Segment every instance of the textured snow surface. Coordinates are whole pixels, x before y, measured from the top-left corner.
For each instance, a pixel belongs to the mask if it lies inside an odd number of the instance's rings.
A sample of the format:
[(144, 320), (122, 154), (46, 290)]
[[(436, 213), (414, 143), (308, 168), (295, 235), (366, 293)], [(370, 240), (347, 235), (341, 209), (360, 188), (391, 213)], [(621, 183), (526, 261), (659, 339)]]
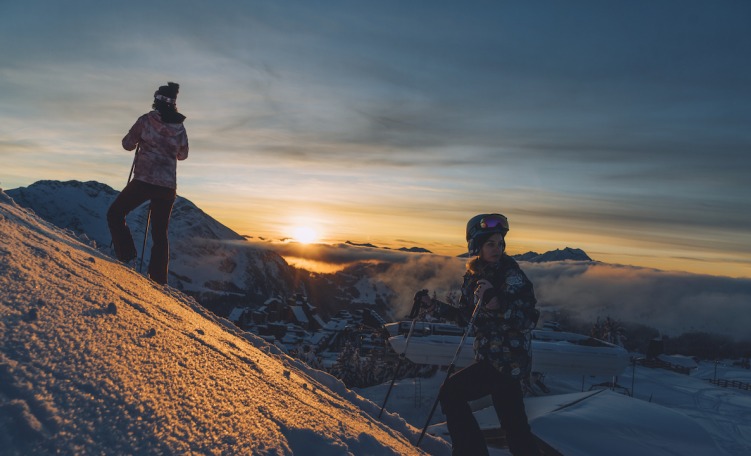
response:
[(144, 454), (385, 455), (426, 454), (450, 454), (446, 441), (429, 436), (417, 450), (412, 444), (420, 432), (396, 415), (386, 414), (381, 421), (374, 419), (380, 407), (345, 388), (342, 383), (325, 373), (308, 368), (251, 334), (239, 332), (230, 322), (213, 316), (190, 298), (173, 289), (157, 285), (18, 206), (0, 190), (0, 446), (3, 454)]

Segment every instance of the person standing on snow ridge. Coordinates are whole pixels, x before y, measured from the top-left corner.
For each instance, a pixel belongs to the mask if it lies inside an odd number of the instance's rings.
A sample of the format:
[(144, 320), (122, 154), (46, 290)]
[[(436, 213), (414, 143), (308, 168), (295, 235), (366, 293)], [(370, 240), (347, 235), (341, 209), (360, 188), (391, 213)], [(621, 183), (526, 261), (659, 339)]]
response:
[(505, 253), (505, 236), (508, 231), (508, 222), (505, 216), (498, 214), (479, 214), (468, 221), (466, 232), (469, 253), (476, 257), (468, 262), (459, 307), (469, 321), (476, 302), (480, 302), (474, 324), (474, 335), (475, 362), (450, 376), (444, 383), (438, 395), (452, 441), (453, 455), (487, 455), (488, 451), (481, 431), (468, 403), (490, 394), (499, 420), (506, 433), (509, 450), (516, 456), (539, 455), (539, 450), (528, 423), (523, 401), (521, 380), (529, 375), (531, 368), (531, 331), (536, 325), (539, 316), (532, 284), (514, 260)]
[(177, 111), (176, 100), (179, 90), (179, 84), (170, 82), (165, 86), (160, 86), (154, 94), (153, 110), (139, 117), (122, 141), (122, 145), (125, 150), (131, 151), (138, 147), (134, 161), (133, 179), (118, 196), (108, 210), (107, 219), (116, 256), (119, 260), (127, 263), (136, 258), (137, 253), (132, 236), (125, 219), (126, 215), (144, 202), (150, 199), (152, 248), (148, 271), (149, 278), (160, 284), (167, 284), (169, 256), (168, 227), (172, 208), (176, 197), (176, 160), (185, 160), (188, 156), (188, 139), (184, 124), (185, 116)]

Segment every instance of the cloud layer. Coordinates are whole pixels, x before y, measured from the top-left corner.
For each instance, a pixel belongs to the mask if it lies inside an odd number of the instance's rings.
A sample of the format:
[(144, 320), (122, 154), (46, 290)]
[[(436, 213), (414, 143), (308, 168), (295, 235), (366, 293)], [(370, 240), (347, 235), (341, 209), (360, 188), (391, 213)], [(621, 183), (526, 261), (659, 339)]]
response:
[[(676, 336), (688, 331), (700, 331), (724, 334), (739, 340), (748, 338), (751, 325), (751, 280), (676, 272), (596, 262), (566, 262), (543, 263), (519, 262), (522, 268), (534, 284), (539, 308), (547, 311), (564, 310), (574, 315), (582, 322), (594, 323), (598, 319), (608, 317), (653, 327), (669, 336)], [(376, 279), (390, 287), (397, 294), (392, 302), (396, 315), (406, 315), (410, 310), (415, 292), (426, 288), (443, 301), (448, 294), (457, 297), (465, 269), (465, 259), (429, 254), (419, 254), (346, 245), (336, 246), (304, 246), (297, 244), (264, 244), (273, 247), (281, 255), (335, 263), (341, 266), (362, 261), (388, 262), (392, 266)]]

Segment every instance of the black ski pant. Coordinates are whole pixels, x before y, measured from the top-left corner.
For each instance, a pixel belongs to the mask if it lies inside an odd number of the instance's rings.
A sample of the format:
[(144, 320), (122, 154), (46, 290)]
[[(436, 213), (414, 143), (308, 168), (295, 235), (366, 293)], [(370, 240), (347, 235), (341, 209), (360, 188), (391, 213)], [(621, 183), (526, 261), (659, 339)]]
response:
[(126, 215), (146, 201), (150, 201), (151, 214), (150, 219), (151, 227), (152, 247), (148, 270), (149, 277), (156, 282), (162, 284), (167, 284), (169, 255), (168, 227), (172, 208), (176, 197), (176, 189), (159, 186), (133, 179), (121, 192), (110, 207), (107, 214), (107, 220), (116, 256), (121, 261), (128, 262), (137, 257), (136, 248), (129, 228), (126, 223)]
[(520, 381), (502, 374), (488, 362), (482, 361), (473, 364), (451, 375), (445, 382), (439, 394), (440, 402), (447, 421), (447, 425), (452, 441), (452, 455), (457, 456), (479, 456), (488, 455), (487, 447), (482, 433), (468, 403), (490, 394), (499, 421), (506, 433), (509, 450), (516, 456), (538, 456), (539, 451), (527, 420)]

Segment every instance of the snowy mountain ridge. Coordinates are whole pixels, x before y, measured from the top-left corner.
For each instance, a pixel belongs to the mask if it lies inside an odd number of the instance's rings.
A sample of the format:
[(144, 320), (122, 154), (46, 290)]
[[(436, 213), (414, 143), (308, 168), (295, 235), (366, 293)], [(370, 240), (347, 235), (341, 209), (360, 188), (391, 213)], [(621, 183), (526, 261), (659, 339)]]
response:
[[(214, 316), (189, 297), (170, 287), (159, 286), (14, 203), (8, 195), (0, 191), (0, 333), (0, 444), (4, 454), (252, 454), (261, 455), (304, 454), (366, 454), (381, 455), (426, 454), (412, 446), (419, 431), (397, 416), (388, 414), (380, 421), (373, 419), (380, 407), (346, 389), (340, 381), (290, 358), (255, 335), (240, 332), (231, 322)], [(430, 454), (449, 454), (446, 442), (429, 436), (421, 447)]]
[[(169, 228), (170, 244), (170, 285), (182, 290), (197, 292), (232, 293), (256, 295), (259, 302), (274, 294), (286, 294), (291, 291), (292, 281), (288, 265), (281, 256), (271, 251), (257, 248), (246, 242), (244, 238), (208, 215), (185, 198), (178, 196), (175, 202)], [(5, 191), (19, 205), (33, 210), (37, 215), (61, 228), (67, 228), (94, 241), (99, 248), (110, 245), (110, 235), (107, 227), (106, 214), (109, 207), (119, 193), (107, 185), (92, 181), (87, 182), (71, 181), (66, 182), (43, 180), (26, 187)], [(144, 204), (126, 217), (137, 248), (141, 252), (147, 217), (147, 205)], [(148, 264), (151, 240), (149, 235), (146, 244), (144, 264)]]
[[(542, 254), (532, 251), (523, 254), (511, 255), (515, 260), (526, 261), (538, 263), (544, 262), (563, 261), (593, 261), (583, 250), (567, 247), (563, 249), (557, 249), (553, 251), (549, 251)], [(344, 244), (349, 246), (362, 247), (385, 250), (395, 250), (412, 253), (433, 253), (429, 250), (418, 247), (403, 247), (396, 249), (392, 249), (388, 247), (377, 246), (371, 243), (355, 243), (347, 240)], [(459, 257), (467, 257), (468, 253), (459, 254)]]
[(541, 254), (532, 251), (522, 254), (513, 256), (516, 260), (538, 263), (560, 261), (593, 261), (583, 250), (567, 247), (563, 249), (558, 249)]

